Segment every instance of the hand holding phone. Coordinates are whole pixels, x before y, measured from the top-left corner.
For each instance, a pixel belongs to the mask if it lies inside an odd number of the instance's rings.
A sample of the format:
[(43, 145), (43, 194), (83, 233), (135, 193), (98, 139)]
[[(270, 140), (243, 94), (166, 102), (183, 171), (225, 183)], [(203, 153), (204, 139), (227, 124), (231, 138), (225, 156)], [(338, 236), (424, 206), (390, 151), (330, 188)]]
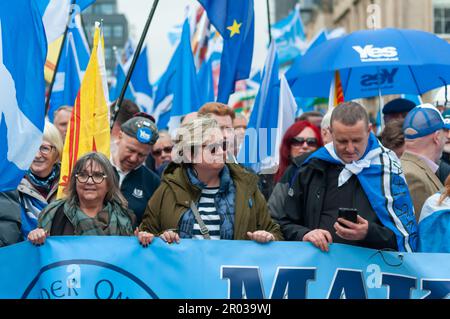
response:
[[(355, 223), (357, 223), (357, 217), (358, 213), (357, 209), (353, 208), (339, 208), (338, 211), (338, 217), (349, 221)], [(340, 223), (338, 223), (342, 226), (346, 228), (348, 228), (348, 227)]]

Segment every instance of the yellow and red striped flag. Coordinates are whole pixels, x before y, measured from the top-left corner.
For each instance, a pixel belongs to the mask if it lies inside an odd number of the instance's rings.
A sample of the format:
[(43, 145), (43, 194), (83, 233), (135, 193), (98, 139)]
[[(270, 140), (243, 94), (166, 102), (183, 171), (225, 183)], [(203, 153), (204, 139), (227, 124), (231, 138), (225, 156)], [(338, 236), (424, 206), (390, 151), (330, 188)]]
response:
[(331, 82), (329, 101), (329, 110), (333, 109), (335, 107), (341, 103), (344, 102), (344, 94), (341, 80), (339, 71), (335, 71), (335, 74), (332, 83)]
[(57, 198), (61, 198), (65, 196), (66, 189), (69, 183), (69, 177), (78, 158), (91, 151), (96, 151), (102, 153), (109, 158), (110, 156), (110, 138), (109, 115), (107, 103), (108, 98), (105, 89), (106, 85), (105, 81), (104, 58), (104, 42), (99, 23), (96, 23), (92, 53), (73, 108), (64, 146), (61, 169), (61, 174)]

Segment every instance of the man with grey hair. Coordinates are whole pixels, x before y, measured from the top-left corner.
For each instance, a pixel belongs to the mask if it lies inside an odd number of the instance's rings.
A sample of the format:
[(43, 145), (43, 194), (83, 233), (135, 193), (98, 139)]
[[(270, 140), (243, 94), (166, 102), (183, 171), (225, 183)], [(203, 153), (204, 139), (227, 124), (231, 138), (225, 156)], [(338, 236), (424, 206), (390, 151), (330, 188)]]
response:
[(450, 125), (445, 123), (443, 118), (439, 111), (432, 104), (423, 104), (416, 107), (410, 111), (406, 117), (403, 125), (403, 129), (405, 137), (405, 151), (401, 158), (402, 165), (414, 203), (415, 213), (418, 221), (424, 203), (427, 198), (442, 189), (443, 185), (436, 174), (437, 173), (444, 146), (447, 140), (447, 135), (444, 130), (449, 129)]
[(271, 214), (280, 225), (286, 240), (310, 242), (323, 251), (328, 251), (330, 243), (340, 243), (376, 249), (392, 249), (400, 251), (415, 251), (417, 243), (417, 225), (414, 215), (413, 206), (398, 158), (392, 152), (381, 145), (371, 131), (368, 114), (364, 107), (356, 103), (348, 102), (339, 105), (332, 111), (330, 127), (332, 142), (315, 152), (304, 162), (291, 181), (282, 209)]
[(138, 116), (133, 117), (122, 124), (116, 143), (117, 145), (111, 157), (111, 162), (117, 171), (119, 179), (119, 184), (121, 191), (128, 202), (129, 208), (133, 210), (137, 218), (136, 223), (140, 223), (148, 201), (160, 184), (160, 177), (143, 165), (144, 161), (149, 155), (153, 146), (158, 139), (158, 131), (156, 126), (150, 118), (144, 117), (145, 113)]

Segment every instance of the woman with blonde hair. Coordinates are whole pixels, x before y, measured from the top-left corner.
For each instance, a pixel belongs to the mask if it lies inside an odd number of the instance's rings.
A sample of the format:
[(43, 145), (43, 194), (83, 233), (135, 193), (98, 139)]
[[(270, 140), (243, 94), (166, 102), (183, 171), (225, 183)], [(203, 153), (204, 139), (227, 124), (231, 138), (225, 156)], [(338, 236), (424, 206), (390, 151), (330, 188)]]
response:
[(281, 240), (282, 236), (278, 225), (273, 222), (268, 212), (267, 206), (263, 196), (257, 186), (258, 178), (238, 165), (226, 162), (226, 144), (219, 126), (216, 120), (209, 117), (200, 117), (181, 127), (178, 131), (173, 154), (173, 162), (165, 169), (160, 186), (149, 201), (140, 227), (139, 240), (142, 245), (147, 246), (153, 238), (153, 234), (159, 236), (168, 243), (179, 242), (181, 238), (206, 239), (253, 240), (263, 243), (275, 240)]
[(46, 120), (43, 136), (43, 140), (33, 160), (29, 169), (21, 181), (17, 189), (19, 194), (19, 199), (21, 211), (21, 230), (23, 239), (27, 238), (29, 232), (37, 227), (38, 219), (40, 212), (50, 203), (55, 200), (60, 176), (60, 165), (63, 149), (63, 142), (60, 133), (54, 125)]

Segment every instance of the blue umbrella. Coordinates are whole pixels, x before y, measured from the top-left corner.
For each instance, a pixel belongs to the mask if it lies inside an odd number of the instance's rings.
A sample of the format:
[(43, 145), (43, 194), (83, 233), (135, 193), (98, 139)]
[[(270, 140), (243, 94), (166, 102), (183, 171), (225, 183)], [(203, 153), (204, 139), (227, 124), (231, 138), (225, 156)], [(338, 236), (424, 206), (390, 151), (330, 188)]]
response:
[(421, 31), (386, 28), (388, 29), (357, 31), (345, 36), (327, 41), (308, 51), (291, 72), (297, 75), (297, 79), (293, 84), (292, 90), (296, 92), (296, 96), (307, 97), (328, 97), (331, 83), (336, 70), (340, 71), (345, 100), (382, 95), (395, 94), (410, 94), (419, 95), (438, 87), (450, 83), (450, 44), (433, 34)]

